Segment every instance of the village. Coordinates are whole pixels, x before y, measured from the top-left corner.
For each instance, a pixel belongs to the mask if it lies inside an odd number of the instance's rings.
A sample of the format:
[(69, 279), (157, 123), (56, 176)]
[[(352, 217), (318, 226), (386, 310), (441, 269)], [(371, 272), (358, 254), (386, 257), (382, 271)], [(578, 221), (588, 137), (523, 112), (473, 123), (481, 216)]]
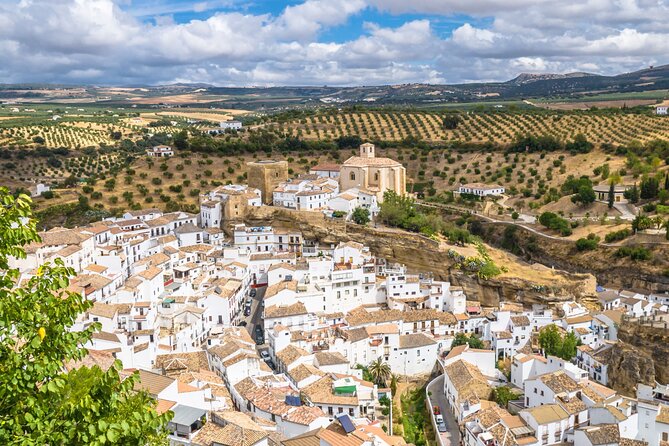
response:
[[(405, 194), (405, 167), (393, 159), (375, 157), (373, 144), (362, 144), (359, 154), (338, 165), (314, 166), (308, 174), (289, 180), (284, 161), (251, 162), (248, 184), (228, 184), (200, 195), (200, 214), (143, 209), (74, 229), (56, 228), (41, 233), (41, 242), (26, 246), (27, 258), (12, 261), (26, 280), (45, 262), (58, 258), (77, 273), (67, 288), (94, 303), (72, 329), (77, 331), (96, 323), (102, 328), (93, 335), (82, 363), (107, 368), (117, 359), (125, 372), (140, 371), (141, 387), (157, 400), (157, 411), (174, 413), (168, 428), (172, 445), (315, 445), (407, 445), (389, 413), (397, 381), (426, 381), (426, 405), (438, 445), (665, 445), (669, 438), (669, 386), (638, 384), (635, 396), (621, 395), (608, 386), (609, 359), (621, 322), (668, 324), (669, 294), (597, 288), (598, 310), (570, 300), (556, 306), (504, 302), (488, 308), (447, 281), (435, 280), (428, 271), (412, 271), (391, 259), (376, 257), (366, 245), (350, 241), (326, 244), (306, 238), (299, 227), (290, 230), (242, 223), (249, 207), (270, 206), (350, 217), (360, 207), (373, 218), (387, 191)], [(569, 338), (574, 355), (549, 350), (541, 336), (550, 330), (566, 345)], [(485, 190), (464, 189), (463, 193), (486, 194)], [(499, 395), (504, 392), (510, 395), (501, 406)]]

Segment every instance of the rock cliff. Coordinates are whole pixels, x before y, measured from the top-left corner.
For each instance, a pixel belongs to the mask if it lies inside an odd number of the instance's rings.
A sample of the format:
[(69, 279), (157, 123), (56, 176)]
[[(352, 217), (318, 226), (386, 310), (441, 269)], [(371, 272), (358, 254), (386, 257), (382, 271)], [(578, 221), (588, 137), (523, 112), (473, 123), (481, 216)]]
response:
[(614, 389), (633, 395), (633, 387), (638, 382), (654, 386), (655, 381), (662, 383), (669, 383), (669, 317), (659, 318), (638, 320), (640, 319), (623, 320), (618, 330), (619, 343), (612, 348), (611, 362), (609, 366), (609, 379)]
[[(664, 274), (669, 268), (669, 245), (645, 245), (653, 251), (653, 260), (645, 262), (634, 262), (627, 258), (618, 258), (614, 255), (618, 247), (600, 246), (595, 250), (582, 252), (576, 251), (574, 240), (541, 237), (520, 226), (510, 226), (505, 224), (485, 223), (481, 236), (489, 243), (511, 251), (527, 260), (574, 273), (591, 273), (596, 277), (599, 284), (611, 288), (643, 289), (652, 292), (662, 292), (669, 291), (669, 278)], [(637, 243), (630, 239), (629, 244)]]
[(594, 276), (584, 274), (573, 274), (538, 266), (528, 265), (521, 260), (493, 248), (488, 249), (498, 265), (507, 265), (510, 271), (488, 280), (483, 280), (454, 268), (454, 262), (448, 255), (448, 250), (460, 248), (444, 244), (420, 235), (392, 228), (365, 227), (328, 218), (319, 213), (294, 211), (280, 208), (261, 207), (250, 209), (244, 221), (250, 225), (272, 225), (278, 228), (300, 228), (306, 239), (316, 240), (322, 245), (336, 244), (342, 241), (355, 241), (368, 246), (374, 255), (404, 264), (413, 272), (431, 272), (436, 279), (448, 281), (457, 286), (462, 286), (470, 300), (478, 300), (485, 306), (497, 306), (501, 300), (518, 302), (528, 305), (535, 303), (553, 304), (572, 299), (584, 301), (593, 300), (595, 284)]

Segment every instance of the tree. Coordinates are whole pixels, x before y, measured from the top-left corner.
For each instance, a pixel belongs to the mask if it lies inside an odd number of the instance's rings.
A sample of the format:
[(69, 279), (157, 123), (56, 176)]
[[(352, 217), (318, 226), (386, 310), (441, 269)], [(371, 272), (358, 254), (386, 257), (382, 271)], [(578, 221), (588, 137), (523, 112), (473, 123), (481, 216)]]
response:
[(571, 360), (572, 358), (576, 356), (577, 347), (580, 341), (573, 332), (569, 332), (562, 340), (560, 348), (557, 354), (559, 357), (567, 361)]
[(580, 203), (583, 205), (589, 204), (594, 202), (596, 198), (596, 195), (592, 186), (592, 184), (582, 184), (579, 188), (577, 193), (573, 197), (572, 195), (571, 201), (575, 203)]
[(385, 387), (387, 381), (391, 376), (391, 369), (388, 363), (384, 362), (380, 356), (376, 360), (372, 361), (368, 367), (369, 372), (373, 378), (375, 384)]
[(636, 182), (631, 188), (624, 192), (624, 197), (634, 204), (638, 203), (639, 199), (639, 192)]
[(443, 121), (442, 121), (444, 129), (449, 130), (453, 130), (457, 129), (458, 126), (462, 120), (459, 114), (453, 113), (448, 113), (443, 117)]
[(612, 181), (610, 184), (608, 196), (608, 208), (610, 209), (614, 207), (615, 199), (615, 185)]
[(471, 348), (482, 349), (485, 347), (484, 343), (480, 339), (473, 336), (469, 336), (464, 333), (460, 332), (456, 334), (456, 335), (451, 345), (451, 349), (458, 346), (467, 344)]
[(517, 221), (519, 217), (519, 213), (517, 211), (513, 211), (511, 215), (511, 218), (515, 221), (516, 219)]
[(575, 136), (573, 141), (566, 144), (565, 148), (569, 151), (575, 153), (586, 153), (590, 152), (593, 148), (594, 144), (588, 141), (585, 135), (580, 133)]
[(544, 350), (545, 355), (556, 355), (559, 350), (561, 346), (561, 336), (559, 331), (556, 325), (550, 324), (545, 327), (540, 331), (539, 336), (539, 343), (540, 347)]
[(361, 207), (356, 207), (353, 212), (351, 217), (354, 222), (361, 225), (365, 225), (370, 222), (370, 217), (369, 210), (365, 208)]
[(70, 268), (66, 268), (61, 260), (41, 265), (35, 275), (26, 282), (22, 282), (18, 269), (10, 268), (9, 257), (25, 258), (24, 245), (40, 241), (30, 209), (31, 199), (23, 194), (14, 200), (6, 188), (0, 188), (0, 272), (0, 339), (0, 424), (0, 444), (144, 445), (165, 437), (162, 431), (172, 413), (158, 415), (154, 409), (155, 401), (144, 391), (133, 391), (139, 377), (136, 373), (122, 380), (120, 374), (121, 364), (118, 360), (106, 371), (97, 366), (75, 366), (87, 353), (82, 347), (101, 326), (97, 322), (79, 332), (70, 330), (78, 316), (93, 305), (79, 294), (66, 291), (68, 279), (75, 272)]
[(175, 148), (176, 148), (180, 150), (187, 150), (189, 147), (188, 136), (188, 132), (184, 129), (174, 135), (173, 141)]
[(493, 395), (494, 401), (504, 408), (507, 408), (508, 402), (519, 398), (520, 394), (513, 391), (510, 387), (506, 386), (496, 387), (493, 391)]
[(568, 333), (563, 337), (555, 324), (551, 324), (541, 329), (539, 336), (539, 344), (544, 351), (545, 355), (557, 356), (567, 361), (572, 359), (576, 354), (576, 349), (579, 344), (579, 340), (573, 332)]
[(659, 190), (659, 181), (654, 177), (646, 177), (641, 180), (640, 186), (640, 197), (643, 199), (652, 199), (657, 197)]

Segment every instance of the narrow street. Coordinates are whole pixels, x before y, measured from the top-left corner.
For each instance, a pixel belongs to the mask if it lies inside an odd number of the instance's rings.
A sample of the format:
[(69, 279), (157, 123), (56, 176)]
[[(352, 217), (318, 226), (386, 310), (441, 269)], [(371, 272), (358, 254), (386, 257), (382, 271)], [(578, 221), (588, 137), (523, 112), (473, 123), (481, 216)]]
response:
[(431, 406), (439, 406), (447, 427), (447, 432), (441, 433), (437, 432), (440, 438), (440, 445), (448, 446), (449, 445), (458, 446), (460, 443), (460, 437), (459, 426), (450, 409), (445, 394), (443, 393), (444, 375), (442, 374), (427, 385), (427, 391), (430, 392), (429, 397)]

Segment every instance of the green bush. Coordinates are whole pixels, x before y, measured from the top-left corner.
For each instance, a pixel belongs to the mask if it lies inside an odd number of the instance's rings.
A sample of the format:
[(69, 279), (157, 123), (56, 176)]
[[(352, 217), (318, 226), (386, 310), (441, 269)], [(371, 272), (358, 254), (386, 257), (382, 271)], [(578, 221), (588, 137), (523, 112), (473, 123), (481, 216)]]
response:
[(622, 240), (630, 236), (632, 233), (630, 229), (624, 229), (617, 231), (606, 234), (605, 238), (605, 242), (609, 243)]
[(576, 242), (576, 247), (578, 251), (593, 250), (597, 248), (600, 238), (593, 234), (589, 234), (587, 238), (579, 238)]
[(669, 205), (665, 205), (659, 204), (657, 205), (656, 206), (656, 212), (660, 214), (669, 214)]
[(621, 247), (616, 251), (615, 256), (621, 258), (628, 257), (632, 260), (637, 261), (646, 261), (652, 259), (652, 253), (646, 248), (639, 246), (635, 246), (633, 247)]
[(551, 212), (543, 212), (539, 217), (539, 222), (544, 226), (550, 229), (558, 231), (563, 236), (568, 236), (572, 234), (572, 229), (568, 221), (560, 217), (556, 214)]

